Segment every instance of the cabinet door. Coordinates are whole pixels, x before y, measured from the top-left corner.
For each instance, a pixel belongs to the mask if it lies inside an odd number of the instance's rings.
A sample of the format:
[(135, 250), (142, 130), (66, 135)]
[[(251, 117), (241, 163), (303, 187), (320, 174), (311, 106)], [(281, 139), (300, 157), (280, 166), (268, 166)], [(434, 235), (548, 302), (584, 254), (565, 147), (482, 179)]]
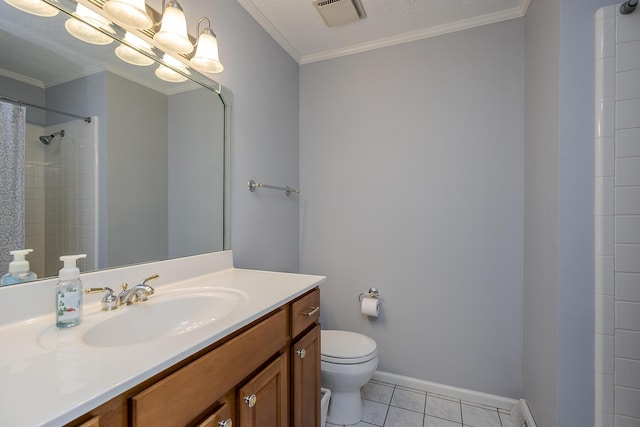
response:
[(292, 347), (292, 406), (293, 427), (319, 427), (320, 423), (320, 325), (317, 325), (298, 340)]
[(261, 371), (239, 389), (237, 394), (238, 416), (239, 425), (243, 427), (287, 427), (289, 414), (288, 408), (288, 358), (286, 352)]

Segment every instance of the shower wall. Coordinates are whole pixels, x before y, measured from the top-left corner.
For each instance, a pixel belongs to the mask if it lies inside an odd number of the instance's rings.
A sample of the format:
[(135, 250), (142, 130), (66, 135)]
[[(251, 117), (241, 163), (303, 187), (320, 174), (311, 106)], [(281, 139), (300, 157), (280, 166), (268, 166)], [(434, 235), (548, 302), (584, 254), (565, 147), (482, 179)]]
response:
[(65, 137), (56, 136), (51, 145), (44, 146), (44, 213), (45, 257), (43, 277), (56, 275), (61, 265), (59, 257), (63, 255), (87, 253), (87, 258), (77, 263), (81, 271), (91, 271), (97, 268), (97, 164), (97, 118), (94, 117), (91, 123), (87, 123), (82, 120), (75, 120), (50, 126), (44, 128), (44, 134), (49, 135), (64, 128)]
[[(41, 278), (56, 275), (61, 265), (59, 259), (60, 255), (87, 253), (87, 259), (77, 261), (81, 271), (96, 270), (97, 248), (97, 219), (96, 194), (97, 171), (96, 136), (97, 124), (95, 118), (91, 124), (78, 120), (46, 127), (26, 123), (25, 158), (25, 247), (35, 250), (28, 257), (31, 269)], [(39, 136), (51, 134), (61, 129), (65, 129), (65, 138), (56, 137), (49, 146), (39, 142)]]
[(628, 15), (620, 15), (617, 11), (618, 5), (599, 9), (596, 15), (596, 120), (595, 250), (596, 280), (595, 370), (596, 400), (595, 409), (596, 427), (614, 426), (619, 427), (640, 426), (640, 10)]
[(28, 255), (31, 270), (40, 277), (44, 277), (45, 269), (45, 195), (44, 188), (45, 146), (39, 140), (39, 136), (44, 135), (44, 127), (33, 124), (27, 123), (25, 131), (25, 242), (25, 248), (33, 249), (33, 253)]

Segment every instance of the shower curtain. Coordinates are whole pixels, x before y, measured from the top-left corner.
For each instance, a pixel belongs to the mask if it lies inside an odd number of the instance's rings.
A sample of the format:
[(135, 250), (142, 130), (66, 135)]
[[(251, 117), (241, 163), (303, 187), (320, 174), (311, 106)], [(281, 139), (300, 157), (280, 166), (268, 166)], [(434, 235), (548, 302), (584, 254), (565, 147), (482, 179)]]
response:
[(8, 270), (8, 265), (11, 260), (10, 251), (24, 248), (24, 211), (25, 147), (26, 107), (0, 101), (0, 275), (4, 275)]

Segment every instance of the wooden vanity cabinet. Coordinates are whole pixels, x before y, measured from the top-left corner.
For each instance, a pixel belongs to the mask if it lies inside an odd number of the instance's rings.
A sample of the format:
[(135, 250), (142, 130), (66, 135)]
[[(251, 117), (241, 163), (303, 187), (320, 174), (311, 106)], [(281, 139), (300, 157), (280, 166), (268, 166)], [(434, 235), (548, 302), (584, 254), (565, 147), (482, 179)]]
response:
[(320, 337), (319, 316), (319, 289), (315, 288), (299, 298), (270, 313), (219, 344), (201, 352), (111, 400), (67, 425), (73, 427), (84, 425), (94, 427), (156, 426), (237, 427), (320, 427)]
[(320, 387), (321, 383), (320, 372), (320, 325), (316, 324), (313, 328), (297, 340), (292, 347), (292, 389), (291, 393), (292, 415), (292, 426), (297, 427), (318, 427), (320, 423), (321, 412), (320, 403)]
[(314, 289), (291, 304), (291, 322), (293, 342), (291, 348), (291, 402), (292, 406), (291, 417), (293, 427), (319, 427), (321, 415), (320, 404), (320, 388), (321, 384), (320, 369), (320, 327), (319, 323), (320, 309), (320, 296), (319, 289)]
[(234, 395), (231, 391), (220, 403), (220, 406), (203, 420), (195, 424), (195, 427), (232, 427), (233, 425), (237, 425), (235, 421), (235, 400)]
[(284, 353), (245, 384), (238, 389), (236, 400), (238, 405), (238, 425), (245, 427), (287, 427), (289, 423), (289, 395), (288, 360), (287, 353)]
[(177, 371), (132, 397), (132, 424), (137, 427), (168, 425), (181, 426), (186, 425), (202, 414), (220, 397), (240, 383), (263, 364), (287, 346), (287, 309), (282, 309), (229, 341), (214, 349)]

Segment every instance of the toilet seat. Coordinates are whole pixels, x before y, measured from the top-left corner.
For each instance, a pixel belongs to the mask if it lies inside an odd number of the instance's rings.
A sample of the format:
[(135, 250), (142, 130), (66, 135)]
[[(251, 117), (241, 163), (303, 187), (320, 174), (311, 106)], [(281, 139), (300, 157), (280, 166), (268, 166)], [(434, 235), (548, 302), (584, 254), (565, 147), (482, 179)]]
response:
[(352, 332), (335, 330), (321, 330), (321, 361), (330, 363), (341, 364), (357, 364), (366, 362), (371, 360), (377, 356), (377, 346), (375, 341), (366, 335)]

